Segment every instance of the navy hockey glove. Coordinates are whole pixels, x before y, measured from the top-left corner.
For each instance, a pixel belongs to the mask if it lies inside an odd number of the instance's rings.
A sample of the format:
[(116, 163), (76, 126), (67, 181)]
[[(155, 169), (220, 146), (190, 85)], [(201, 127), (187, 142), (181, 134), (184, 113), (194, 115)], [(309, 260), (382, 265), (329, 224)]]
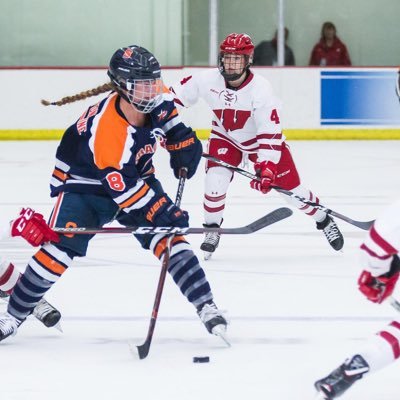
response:
[(195, 132), (192, 131), (182, 139), (176, 140), (169, 138), (166, 141), (166, 147), (170, 154), (170, 164), (176, 178), (179, 178), (179, 172), (181, 168), (187, 168), (187, 178), (190, 179), (195, 173), (202, 155), (202, 145), (200, 141), (196, 136)]
[(163, 227), (170, 226), (182, 228), (189, 226), (189, 217), (187, 212), (182, 210), (174, 204), (170, 198), (164, 193), (153, 198), (153, 199), (148, 206), (146, 213), (146, 219), (151, 222), (155, 226), (159, 226)]

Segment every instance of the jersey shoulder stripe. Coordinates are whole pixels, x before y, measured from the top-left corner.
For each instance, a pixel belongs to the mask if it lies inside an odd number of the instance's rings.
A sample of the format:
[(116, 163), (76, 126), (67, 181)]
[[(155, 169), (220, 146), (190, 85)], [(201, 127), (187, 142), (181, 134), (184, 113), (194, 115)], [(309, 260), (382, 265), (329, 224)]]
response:
[(131, 127), (127, 121), (120, 116), (116, 110), (116, 103), (117, 95), (115, 94), (110, 96), (102, 110), (94, 119), (91, 129), (92, 135), (90, 146), (94, 156), (94, 162), (99, 169), (104, 169), (108, 167), (118, 169), (122, 169), (123, 163), (129, 160), (130, 153), (129, 149), (132, 143), (130, 132)]

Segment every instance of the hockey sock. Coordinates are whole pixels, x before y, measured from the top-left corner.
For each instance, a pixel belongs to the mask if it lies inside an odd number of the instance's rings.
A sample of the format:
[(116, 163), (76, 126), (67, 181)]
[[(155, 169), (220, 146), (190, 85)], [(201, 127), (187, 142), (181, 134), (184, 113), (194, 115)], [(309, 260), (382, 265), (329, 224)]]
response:
[(46, 244), (32, 257), (25, 271), (18, 282), (15, 286), (9, 301), (8, 312), (16, 318), (22, 321), (31, 313), (47, 291), (53, 285), (72, 262), (72, 258), (64, 251), (51, 244)]

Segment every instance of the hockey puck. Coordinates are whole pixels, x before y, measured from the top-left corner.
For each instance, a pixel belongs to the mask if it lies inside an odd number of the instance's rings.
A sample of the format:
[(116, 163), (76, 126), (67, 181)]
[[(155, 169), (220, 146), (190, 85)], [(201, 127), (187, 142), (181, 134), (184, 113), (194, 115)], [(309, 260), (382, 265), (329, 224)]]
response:
[(205, 357), (193, 357), (193, 363), (208, 363), (210, 360), (211, 359), (207, 356)]

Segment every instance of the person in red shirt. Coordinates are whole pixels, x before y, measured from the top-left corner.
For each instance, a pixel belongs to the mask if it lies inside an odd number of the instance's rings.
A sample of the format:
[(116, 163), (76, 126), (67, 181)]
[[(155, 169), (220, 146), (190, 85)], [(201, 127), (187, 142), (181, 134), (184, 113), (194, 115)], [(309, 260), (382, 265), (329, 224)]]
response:
[(346, 45), (337, 37), (335, 25), (331, 22), (326, 22), (322, 25), (321, 34), (321, 39), (314, 47), (311, 53), (309, 64), (311, 66), (351, 66), (351, 60)]

